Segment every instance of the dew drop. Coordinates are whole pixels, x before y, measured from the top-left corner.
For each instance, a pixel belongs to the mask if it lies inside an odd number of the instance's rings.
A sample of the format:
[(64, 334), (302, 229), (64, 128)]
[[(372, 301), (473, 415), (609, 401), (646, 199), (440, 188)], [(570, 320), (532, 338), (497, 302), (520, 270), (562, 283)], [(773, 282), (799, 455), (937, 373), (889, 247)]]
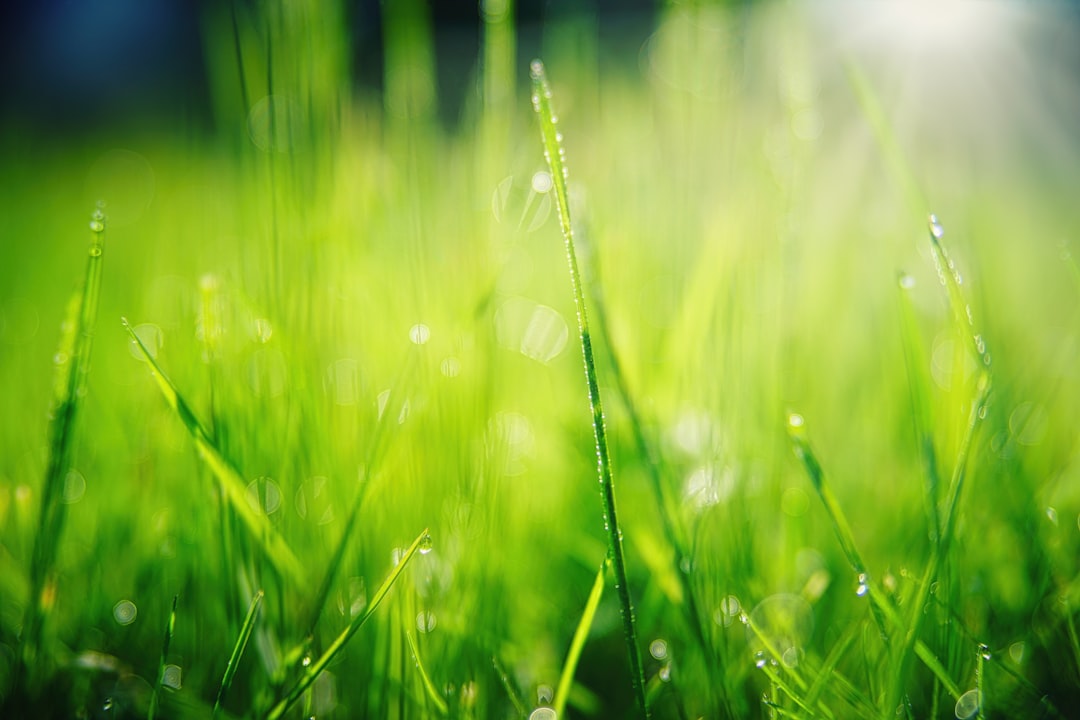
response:
[(657, 638), (651, 642), (649, 648), (650, 655), (657, 660), (665, 660), (668, 656), (668, 644), (665, 640)]
[(529, 715), (529, 720), (557, 720), (557, 715), (554, 709), (547, 707), (538, 707)]
[(308, 655), (306, 655), (302, 658), (301, 665), (306, 668), (310, 666), (312, 662), (312, 658)]
[(759, 651), (754, 654), (755, 663), (755, 667), (761, 669), (767, 666), (767, 659), (764, 651)]
[(662, 666), (658, 672), (658, 677), (660, 681), (665, 683), (670, 682), (671, 678), (671, 663), (667, 663)]
[(867, 595), (869, 591), (869, 584), (868, 586), (869, 579), (866, 573), (860, 573), (857, 578), (858, 584), (856, 590), (856, 594), (859, 598)]
[(545, 171), (537, 171), (532, 177), (531, 182), (531, 186), (534, 191), (541, 194), (547, 193), (553, 188), (553, 181), (550, 174)]
[(137, 616), (137, 607), (132, 601), (124, 599), (118, 602), (113, 609), (113, 615), (115, 620), (118, 624), (126, 626), (132, 624), (135, 620)]
[(182, 668), (174, 664), (169, 664), (163, 669), (162, 678), (162, 685), (177, 690), (182, 689)]
[(410, 330), (409, 337), (412, 342), (417, 345), (424, 345), (430, 340), (430, 328), (426, 325), (421, 323), (413, 326)]
[[(102, 221), (96, 219), (92, 219), (89, 224), (90, 230), (95, 233), (102, 233), (106, 227)], [(96, 248), (98, 249), (100, 255), (100, 248)], [(94, 247), (90, 250), (93, 251)]]
[(975, 688), (964, 693), (957, 701), (954, 710), (955, 717), (959, 720), (967, 720), (975, 716), (979, 708), (979, 692)]
[(429, 554), (433, 548), (433, 540), (431, 534), (425, 534), (421, 539), (418, 548), (419, 553), (423, 555)]
[(979, 644), (979, 653), (981, 658), (986, 661), (991, 660), (992, 654), (987, 644)]
[(533, 79), (538, 80), (542, 78), (544, 71), (544, 64), (538, 59), (534, 59), (530, 64), (530, 73)]
[(790, 428), (795, 429), (804, 427), (805, 421), (802, 415), (798, 413), (790, 413), (788, 419), (788, 424)]
[(898, 282), (900, 289), (909, 290), (915, 287), (916, 283), (914, 277), (906, 273), (900, 275)]
[(937, 239), (941, 239), (944, 234), (944, 229), (936, 215), (932, 214), (929, 217), (929, 229), (932, 235)]
[(433, 631), (437, 624), (437, 619), (435, 614), (429, 611), (422, 611), (416, 615), (416, 625), (418, 630), (423, 633), (428, 633)]

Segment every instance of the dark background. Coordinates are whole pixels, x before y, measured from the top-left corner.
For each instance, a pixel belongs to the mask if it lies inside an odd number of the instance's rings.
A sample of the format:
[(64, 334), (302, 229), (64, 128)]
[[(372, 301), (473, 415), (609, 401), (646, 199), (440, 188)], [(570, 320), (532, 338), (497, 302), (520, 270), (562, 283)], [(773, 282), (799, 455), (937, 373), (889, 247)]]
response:
[[(44, 132), (82, 133), (120, 124), (158, 122), (212, 128), (200, 23), (205, 4), (181, 0), (43, 0), (34, 2), (0, 4), (0, 27), (6, 29), (0, 47), (0, 118)], [(658, 0), (519, 0), (515, 5), (519, 59), (523, 69), (540, 48), (541, 27), (553, 19), (585, 15), (594, 20), (601, 46), (629, 56), (651, 32), (660, 8)], [(440, 117), (451, 126), (456, 122), (468, 72), (476, 64), (481, 40), (479, 2), (429, 0), (438, 66)], [(381, 2), (369, 0), (346, 3), (352, 54), (352, 80), (358, 89), (380, 93), (382, 76)], [(256, 10), (259, 5), (252, 0), (236, 0)]]

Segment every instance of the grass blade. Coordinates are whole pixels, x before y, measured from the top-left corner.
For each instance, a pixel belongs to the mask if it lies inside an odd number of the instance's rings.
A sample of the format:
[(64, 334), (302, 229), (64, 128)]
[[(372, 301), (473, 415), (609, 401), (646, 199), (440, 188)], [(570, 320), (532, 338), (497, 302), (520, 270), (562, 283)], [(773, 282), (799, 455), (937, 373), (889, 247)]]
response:
[(433, 703), (441, 716), (445, 716), (449, 714), (449, 708), (444, 698), (438, 692), (434, 684), (423, 665), (416, 642), (410, 632), (405, 632), (406, 638), (417, 669), (420, 674), (426, 693)]
[(153, 375), (168, 405), (174, 410), (194, 441), (199, 455), (219, 481), (222, 491), (236, 514), (240, 518), (263, 552), (278, 571), (287, 576), (299, 587), (305, 584), (305, 572), (285, 541), (270, 524), (266, 516), (257, 512), (248, 502), (246, 486), (240, 473), (219, 450), (204, 427), (173, 384), (163, 372), (152, 355), (126, 319), (122, 319), (122, 323), (150, 367)]
[(349, 624), (330, 645), (318, 659), (311, 663), (293, 687), (271, 710), (266, 716), (266, 720), (278, 720), (297, 699), (310, 687), (325, 668), (344, 648), (353, 635), (363, 626), (379, 606), (414, 555), (419, 551), (422, 543), (429, 541), (430, 536), (426, 528), (413, 542), (401, 557), (393, 569), (373, 595), (363, 612), (352, 618)]
[(265, 593), (260, 589), (255, 594), (251, 602), (226, 667), (215, 701), (211, 717), (216, 717), (220, 710), (221, 703), (225, 694), (230, 687), (255, 625), (258, 611)]
[(529, 711), (526, 705), (505, 669), (497, 658), (493, 656), (492, 661), (493, 667), (510, 701), (514, 708), (518, 718), (525, 718), (529, 715)]
[(603, 593), (606, 572), (610, 564), (610, 559), (606, 558), (599, 569), (567, 654), (555, 693), (553, 707), (557, 717), (563, 717), (567, 698), (570, 691), (574, 675)]
[(154, 720), (158, 706), (161, 689), (164, 681), (170, 644), (174, 633), (178, 595), (174, 595), (168, 622), (166, 627), (157, 674), (157, 679), (155, 683), (151, 697), (147, 716), (147, 720)]
[(575, 251), (567, 187), (567, 173), (560, 135), (556, 129), (557, 119), (552, 104), (552, 93), (541, 61), (535, 59), (530, 66), (533, 89), (532, 101), (539, 117), (544, 153), (554, 185), (561, 230), (564, 238), (571, 282), (573, 290), (590, 403), (592, 410), (594, 436), (598, 461), (598, 471), (603, 497), (605, 526), (609, 540), (609, 552), (613, 565), (629, 659), (635, 701), (642, 716), (648, 718), (650, 714), (645, 694), (643, 663), (637, 641), (634, 612), (628, 583), (622, 544), (622, 536), (617, 517), (613, 474), (607, 445), (606, 430), (580, 272)]
[[(43, 486), (38, 526), (32, 553), (30, 580), (30, 597), (25, 616), (21, 661), (28, 674), (37, 663), (43, 625), (56, 596), (52, 575), (56, 554), (66, 515), (66, 506), (62, 501), (64, 481), (73, 461), (75, 428), (81, 398), (85, 395), (100, 293), (104, 247), (105, 217), (100, 202), (90, 221), (91, 239), (81, 294), (74, 297), (63, 325), (60, 345), (56, 357), (56, 378), (50, 416), (48, 457)], [(30, 686), (37, 681), (30, 677)]]

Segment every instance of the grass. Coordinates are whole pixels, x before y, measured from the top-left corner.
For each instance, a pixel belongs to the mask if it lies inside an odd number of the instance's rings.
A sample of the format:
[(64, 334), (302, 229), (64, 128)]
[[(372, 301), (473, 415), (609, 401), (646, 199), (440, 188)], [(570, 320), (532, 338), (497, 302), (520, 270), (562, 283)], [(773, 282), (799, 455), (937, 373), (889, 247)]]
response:
[[(386, 15), (386, 71), (381, 95), (351, 85), (343, 8), (273, 2), (208, 9), (202, 23), (213, 129), (132, 122), (64, 137), (22, 127), (15, 108), (0, 123), (6, 241), (0, 247), (0, 716), (167, 718), (430, 717), (462, 718), (677, 717), (1064, 717), (1080, 700), (1080, 550), (1075, 357), (1080, 338), (1073, 201), (1080, 150), (1061, 109), (1080, 107), (1080, 92), (1052, 56), (1074, 27), (1049, 11), (1022, 10), (1024, 34), (986, 14), (964, 32), (884, 41), (854, 6), (836, 23), (795, 2), (741, 8), (672, 4), (652, 23), (611, 33), (605, 17), (551, 10), (537, 36), (513, 23), (513, 3), (485, 2), (477, 60), (447, 69), (438, 29), (414, 7)], [(101, 196), (108, 216), (108, 264), (85, 250), (84, 210)], [(447, 117), (446, 76), (468, 87), (460, 114)], [(966, 56), (992, 75), (995, 92), (981, 96)], [(524, 60), (543, 56), (547, 79)]]

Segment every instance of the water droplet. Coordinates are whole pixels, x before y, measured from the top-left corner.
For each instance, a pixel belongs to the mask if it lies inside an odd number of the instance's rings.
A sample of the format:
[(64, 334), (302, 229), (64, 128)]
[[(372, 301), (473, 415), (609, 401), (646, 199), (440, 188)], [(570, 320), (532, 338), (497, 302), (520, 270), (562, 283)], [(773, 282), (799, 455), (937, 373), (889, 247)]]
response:
[(1026, 643), (1023, 641), (1018, 641), (1011, 644), (1009, 648), (1009, 655), (1013, 662), (1019, 665), (1023, 663), (1026, 655)]
[[(143, 323), (133, 328), (134, 333), (149, 354), (151, 358), (156, 359), (164, 343), (164, 335), (162, 330), (157, 324)], [(136, 359), (142, 362), (146, 361), (145, 355), (136, 340), (130, 339), (128, 348), (131, 355)]]
[(767, 659), (764, 651), (757, 651), (754, 655), (755, 663), (755, 667), (760, 669), (766, 667), (767, 663)]
[(456, 378), (460, 373), (461, 365), (459, 360), (454, 357), (446, 357), (440, 365), (440, 371), (443, 376), (449, 378)]
[(280, 487), (271, 478), (263, 476), (251, 481), (247, 487), (247, 501), (253, 510), (270, 515), (277, 511), (280, 507), (282, 497)]
[(900, 288), (905, 290), (909, 290), (915, 287), (916, 283), (915, 278), (909, 274), (903, 272), (899, 277), (898, 283)]
[(77, 469), (72, 469), (66, 474), (63, 488), (62, 497), (63, 504), (73, 504), (79, 502), (85, 494), (86, 486), (86, 481), (83, 475)]
[(544, 64), (538, 59), (534, 59), (530, 64), (530, 74), (534, 80), (539, 80), (543, 76), (544, 70)]
[(427, 611), (422, 611), (416, 615), (416, 625), (418, 630), (423, 633), (428, 633), (434, 630), (437, 624), (437, 619), (434, 613)]
[(427, 325), (420, 323), (411, 327), (409, 334), (410, 340), (417, 345), (424, 345), (430, 340), (430, 330)]
[(112, 710), (114, 706), (114, 701), (112, 697), (107, 697), (104, 701), (102, 708), (104, 711), (108, 712)]
[(1058, 518), (1058, 514), (1055, 508), (1051, 507), (1046, 507), (1045, 513), (1047, 518), (1054, 526), (1058, 526), (1059, 523)]
[(932, 235), (937, 239), (941, 239), (944, 234), (944, 229), (936, 215), (932, 214), (929, 217), (929, 229)]
[(990, 650), (988, 645), (984, 644), (979, 644), (979, 653), (982, 659), (987, 661), (992, 658), (992, 654)]
[(790, 413), (788, 419), (788, 426), (793, 429), (803, 428), (805, 425), (805, 421), (802, 415), (797, 413)]
[(132, 601), (124, 599), (118, 602), (113, 609), (113, 615), (116, 622), (121, 625), (129, 625), (133, 623), (137, 616), (137, 607)]
[(662, 666), (658, 672), (658, 677), (661, 681), (666, 683), (671, 681), (671, 663), (667, 663)]
[(661, 660), (667, 659), (668, 655), (668, 645), (666, 641), (662, 639), (655, 639), (650, 643), (649, 650), (650, 654), (654, 659)]
[[(90, 230), (95, 233), (102, 233), (105, 229), (105, 224), (101, 221), (96, 219), (92, 219), (89, 224)], [(91, 249), (91, 254), (95, 248), (98, 249), (100, 255), (100, 248), (96, 246), (92, 246)]]
[(557, 720), (557, 715), (554, 709), (547, 707), (538, 707), (529, 715), (529, 720)]
[(182, 668), (174, 664), (169, 664), (163, 669), (162, 680), (162, 685), (177, 690), (182, 689)]
[(547, 193), (553, 188), (553, 181), (550, 174), (545, 171), (537, 171), (532, 177), (531, 186), (534, 191), (541, 194)]
[(553, 690), (551, 686), (545, 684), (538, 686), (537, 691), (538, 704), (543, 705), (547, 705), (551, 703), (553, 698)]
[(957, 701), (954, 710), (955, 717), (959, 720), (967, 720), (975, 716), (979, 708), (979, 690), (973, 689), (964, 693)]
[(431, 534), (425, 534), (420, 541), (418, 549), (419, 553), (423, 555), (429, 554), (433, 548), (433, 540)]
[(857, 578), (858, 584), (856, 590), (856, 594), (859, 598), (867, 595), (869, 591), (869, 584), (868, 586), (869, 579), (867, 573), (860, 573)]

